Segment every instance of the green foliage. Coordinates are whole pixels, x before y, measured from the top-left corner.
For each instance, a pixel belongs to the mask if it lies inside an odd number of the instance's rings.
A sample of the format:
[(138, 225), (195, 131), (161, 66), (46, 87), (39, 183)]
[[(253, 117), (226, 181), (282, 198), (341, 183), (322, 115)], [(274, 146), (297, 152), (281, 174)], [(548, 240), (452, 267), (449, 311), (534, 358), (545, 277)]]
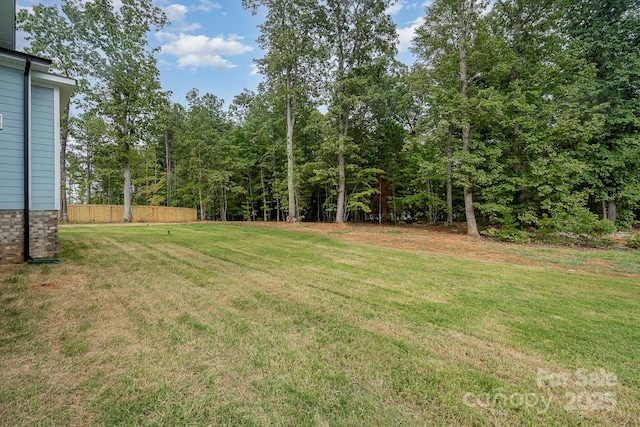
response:
[(353, 187), (353, 191), (350, 195), (349, 200), (348, 211), (354, 212), (360, 210), (366, 213), (372, 213), (371, 200), (373, 195), (378, 193), (376, 186), (379, 176), (383, 175), (385, 171), (375, 168), (360, 169), (355, 174), (356, 181)]
[(389, 65), (390, 60), (395, 53), (395, 46), (397, 35), (393, 21), (385, 11), (392, 2), (388, 0), (375, 0), (364, 2), (356, 0), (328, 0), (321, 3), (318, 26), (318, 36), (323, 40), (332, 61), (327, 61), (323, 71), (325, 92), (324, 97), (328, 100), (330, 117), (334, 123), (333, 128), (336, 136), (333, 154), (337, 159), (337, 185), (336, 222), (342, 223), (346, 220), (348, 203), (347, 176), (348, 155), (355, 147), (350, 145), (356, 140), (350, 131), (354, 119), (364, 116), (368, 110), (368, 105), (374, 92), (370, 90)]
[(316, 2), (305, 0), (242, 0), (243, 7), (252, 9), (254, 15), (260, 6), (266, 7), (267, 13), (264, 23), (260, 25), (261, 34), (258, 40), (259, 45), (267, 52), (265, 57), (257, 61), (258, 67), (267, 78), (267, 83), (275, 101), (279, 103), (284, 113), (286, 121), (287, 195), (287, 221), (297, 222), (300, 202), (296, 196), (296, 169), (294, 135), (296, 120), (301, 110), (305, 109), (305, 101), (309, 105), (317, 90), (317, 76), (322, 63), (326, 61), (326, 50), (319, 42), (317, 17), (320, 12), (319, 6)]
[[(514, 241), (525, 239), (523, 230), (556, 233), (602, 235), (616, 227), (627, 230), (638, 218), (640, 202), (640, 51), (636, 48), (640, 25), (637, 3), (629, 0), (497, 1), (489, 9), (487, 0), (437, 0), (429, 3), (412, 47), (418, 61), (410, 67), (394, 62), (397, 33), (392, 18), (385, 13), (393, 1), (243, 0), (243, 6), (255, 13), (264, 8), (258, 43), (266, 54), (255, 62), (266, 81), (254, 92), (244, 91), (227, 108), (217, 96), (192, 90), (183, 104), (172, 104), (160, 86), (154, 50), (149, 48), (150, 33), (168, 23), (163, 13), (148, 0), (123, 2), (64, 0), (61, 7), (40, 5), (19, 10), (17, 26), (26, 33), (27, 52), (53, 58), (53, 71), (79, 81), (73, 109), (79, 114), (61, 129), (72, 131), (64, 188), (78, 201), (126, 203), (130, 188), (133, 203), (198, 207), (201, 218), (259, 220), (283, 220), (288, 216), (325, 221), (369, 218), (379, 212), (384, 219), (425, 218), (429, 223), (462, 221), (471, 210), (496, 238)], [(130, 181), (117, 178), (130, 168)]]
[(521, 229), (521, 224), (516, 217), (512, 208), (498, 203), (493, 204), (483, 204), (479, 206), (480, 211), (484, 213), (493, 223), (499, 224), (498, 228), (492, 227), (485, 230), (481, 231), (482, 235), (504, 241), (516, 243), (529, 243), (531, 240), (531, 234), (527, 231)]
[(629, 247), (633, 249), (639, 249), (640, 251), (640, 233), (636, 232), (634, 232), (630, 234), (631, 235), (627, 238), (626, 245)]
[(599, 132), (593, 135), (589, 142), (591, 148), (585, 161), (590, 165), (591, 183), (595, 191), (593, 197), (596, 202), (605, 202), (618, 209), (608, 211), (608, 219), (616, 221), (615, 210), (621, 210), (625, 227), (630, 225), (628, 213), (640, 200), (638, 192), (640, 177), (640, 103), (638, 96), (640, 89), (640, 52), (637, 48), (640, 23), (637, 2), (630, 0), (585, 1), (565, 0), (564, 5), (567, 9), (566, 31), (578, 44), (585, 58), (595, 70), (591, 88), (587, 93), (586, 105), (600, 107), (603, 111), (604, 124)]
[(616, 226), (611, 221), (600, 219), (586, 208), (578, 208), (570, 211), (559, 211), (554, 214), (552, 218), (553, 229), (558, 232), (563, 232), (577, 235), (600, 236), (612, 233), (616, 231)]
[(529, 243), (531, 241), (531, 237), (529, 233), (525, 231), (512, 228), (506, 228), (502, 229), (494, 228), (490, 228), (480, 231), (482, 235), (490, 238), (494, 238), (503, 241), (516, 243), (521, 244)]

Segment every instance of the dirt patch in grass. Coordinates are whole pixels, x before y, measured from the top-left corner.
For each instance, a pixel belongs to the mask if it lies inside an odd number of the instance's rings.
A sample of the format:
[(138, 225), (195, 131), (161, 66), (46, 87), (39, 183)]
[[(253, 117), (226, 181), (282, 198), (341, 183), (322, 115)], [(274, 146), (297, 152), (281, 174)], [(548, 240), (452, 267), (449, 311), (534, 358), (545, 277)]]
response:
[(502, 245), (498, 243), (466, 236), (466, 229), (461, 227), (426, 226), (422, 225), (393, 226), (369, 224), (340, 224), (318, 223), (302, 223), (293, 225), (282, 223), (252, 223), (252, 225), (263, 227), (273, 227), (293, 229), (300, 231), (324, 235), (339, 240), (390, 247), (414, 251), (461, 256), (492, 261), (504, 261), (509, 260), (529, 265), (531, 261), (524, 258), (515, 256), (508, 251), (508, 245)]
[[(638, 273), (619, 268), (615, 268), (611, 260), (600, 258), (609, 251), (585, 248), (572, 248), (549, 245), (520, 245), (467, 236), (465, 227), (454, 227), (423, 225), (411, 225), (395, 226), (360, 223), (359, 224), (307, 223), (290, 224), (282, 223), (242, 223), (243, 226), (249, 225), (263, 227), (287, 229), (327, 236), (337, 240), (388, 247), (437, 255), (444, 255), (475, 259), (492, 262), (505, 262), (524, 265), (551, 267), (569, 271), (584, 271), (613, 276), (630, 277), (640, 277)], [(548, 249), (554, 252), (553, 257), (561, 261), (556, 262), (537, 258), (534, 251), (538, 249)], [(589, 254), (589, 259), (581, 261), (571, 262), (577, 254)], [(531, 250), (531, 254), (526, 254), (527, 249)]]
[(61, 286), (59, 283), (53, 282), (47, 282), (43, 283), (39, 283), (33, 284), (30, 286), (35, 290), (51, 290), (59, 288)]

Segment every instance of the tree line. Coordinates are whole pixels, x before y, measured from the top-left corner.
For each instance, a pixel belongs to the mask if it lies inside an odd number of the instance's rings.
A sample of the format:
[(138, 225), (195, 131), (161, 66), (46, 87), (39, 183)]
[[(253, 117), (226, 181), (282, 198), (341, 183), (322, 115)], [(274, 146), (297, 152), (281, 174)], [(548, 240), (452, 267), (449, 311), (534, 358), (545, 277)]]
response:
[[(254, 91), (244, 90), (226, 106), (216, 95), (191, 89), (184, 103), (173, 103), (160, 85), (154, 50), (149, 47), (148, 34), (168, 24), (165, 14), (148, 0), (124, 0), (118, 9), (108, 0), (64, 0), (61, 8), (40, 5), (18, 12), (18, 27), (26, 32), (30, 52), (53, 58), (56, 71), (79, 81), (77, 93), (63, 125), (63, 193), (74, 187), (85, 203), (123, 203), (127, 217), (131, 204), (197, 207), (201, 219), (284, 221), (388, 221), (465, 222), (471, 236), (486, 228), (513, 241), (529, 229), (597, 234), (631, 227), (640, 215), (640, 6), (634, 0), (435, 0), (427, 9), (411, 46), (416, 62), (408, 66), (395, 60), (398, 35), (388, 10), (392, 0), (242, 0), (247, 13), (266, 12), (257, 42), (266, 54), (256, 62), (265, 81)], [(73, 147), (67, 147), (67, 133), (73, 136)]]

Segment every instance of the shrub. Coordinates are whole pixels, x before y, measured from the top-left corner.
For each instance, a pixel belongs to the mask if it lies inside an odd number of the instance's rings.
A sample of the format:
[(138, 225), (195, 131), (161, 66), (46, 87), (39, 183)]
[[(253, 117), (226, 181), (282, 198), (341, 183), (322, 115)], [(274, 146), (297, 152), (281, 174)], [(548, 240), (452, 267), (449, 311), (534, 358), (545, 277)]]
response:
[(499, 240), (504, 241), (522, 244), (525, 243), (529, 243), (531, 240), (530, 234), (525, 231), (519, 230), (514, 228), (502, 229), (490, 228), (481, 232), (481, 234), (487, 237), (494, 238)]
[(559, 212), (554, 215), (553, 220), (553, 225), (554, 231), (580, 235), (597, 236), (614, 233), (617, 230), (615, 224), (608, 220), (599, 219), (598, 216), (592, 213), (587, 208), (582, 208), (569, 212)]
[(627, 238), (626, 244), (629, 248), (636, 249), (640, 249), (640, 233), (631, 233), (631, 234), (628, 239)]

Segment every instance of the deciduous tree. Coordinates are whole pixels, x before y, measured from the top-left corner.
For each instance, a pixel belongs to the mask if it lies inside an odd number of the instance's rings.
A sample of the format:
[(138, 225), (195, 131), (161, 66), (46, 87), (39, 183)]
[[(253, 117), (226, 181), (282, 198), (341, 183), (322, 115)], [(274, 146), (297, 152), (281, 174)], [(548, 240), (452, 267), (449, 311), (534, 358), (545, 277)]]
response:
[(352, 116), (366, 101), (368, 87), (388, 64), (396, 51), (397, 35), (394, 22), (385, 10), (394, 2), (390, 0), (326, 0), (321, 3), (323, 10), (319, 34), (329, 50), (330, 60), (327, 64), (327, 70), (323, 73), (328, 79), (326, 85), (329, 102), (329, 114), (335, 119), (336, 139), (335, 149), (337, 156), (337, 193), (336, 222), (341, 223), (347, 219), (346, 155), (351, 148), (349, 134)]

